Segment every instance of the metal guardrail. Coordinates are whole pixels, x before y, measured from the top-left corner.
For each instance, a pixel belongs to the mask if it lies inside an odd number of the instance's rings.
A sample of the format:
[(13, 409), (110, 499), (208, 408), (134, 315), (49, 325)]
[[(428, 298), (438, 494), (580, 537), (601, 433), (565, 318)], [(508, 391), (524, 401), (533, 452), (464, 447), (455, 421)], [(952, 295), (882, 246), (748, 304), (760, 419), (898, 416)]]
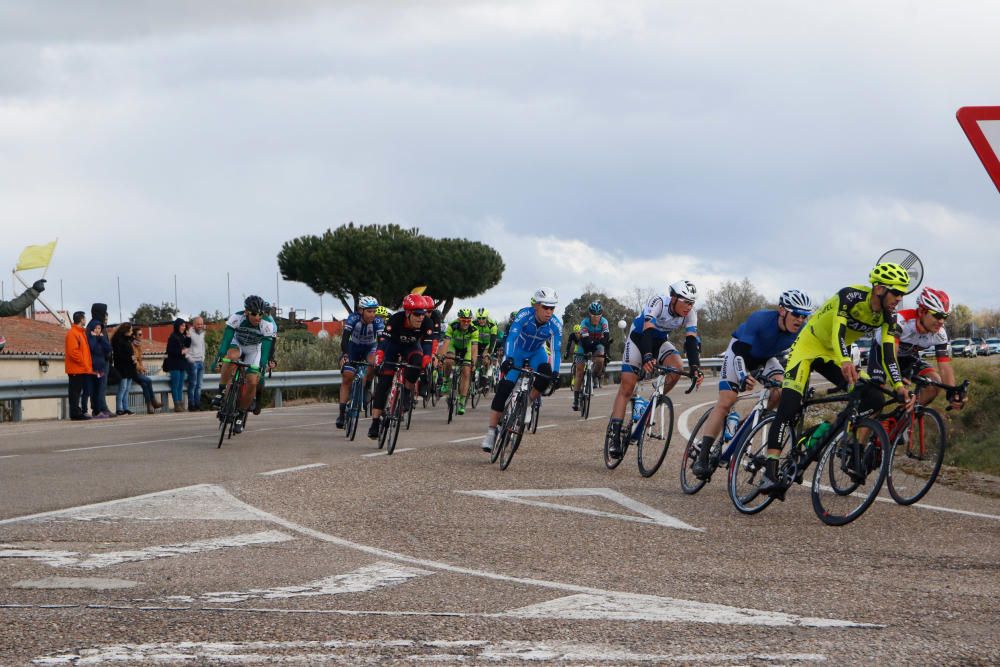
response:
[[(62, 399), (60, 419), (68, 418), (68, 377), (43, 380), (12, 380), (0, 381), (0, 401), (11, 401), (13, 421), (22, 421), (22, 401), (40, 399)], [(340, 370), (323, 370), (319, 371), (301, 371), (275, 372), (265, 380), (265, 388), (271, 392), (275, 407), (282, 407), (284, 390), (318, 387), (339, 387), (341, 380)], [(163, 404), (167, 405), (170, 392), (170, 379), (168, 375), (150, 376), (154, 393), (158, 393)], [(130, 406), (144, 413), (145, 405), (140, 386), (133, 383), (128, 396)], [(721, 367), (721, 357), (702, 358), (702, 368), (718, 371)], [(220, 374), (205, 374), (202, 387), (210, 390), (219, 382)], [(621, 372), (621, 362), (609, 362), (606, 369), (616, 382)], [(571, 364), (563, 362), (560, 370), (562, 375), (569, 377)], [(109, 386), (107, 395), (115, 396), (117, 386)]]

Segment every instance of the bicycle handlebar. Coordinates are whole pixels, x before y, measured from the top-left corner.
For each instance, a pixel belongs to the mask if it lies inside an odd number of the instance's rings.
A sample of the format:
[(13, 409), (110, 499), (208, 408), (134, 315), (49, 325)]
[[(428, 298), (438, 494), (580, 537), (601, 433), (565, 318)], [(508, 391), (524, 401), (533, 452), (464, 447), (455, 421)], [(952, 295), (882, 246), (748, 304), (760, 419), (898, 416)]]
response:
[[(691, 383), (689, 387), (684, 393), (689, 394), (693, 392), (697, 385), (700, 376), (691, 371), (683, 371), (670, 366), (664, 366), (658, 364), (654, 366), (653, 373), (664, 375), (671, 373), (676, 374), (683, 377), (687, 377), (691, 379)], [(643, 371), (643, 377), (645, 374)]]

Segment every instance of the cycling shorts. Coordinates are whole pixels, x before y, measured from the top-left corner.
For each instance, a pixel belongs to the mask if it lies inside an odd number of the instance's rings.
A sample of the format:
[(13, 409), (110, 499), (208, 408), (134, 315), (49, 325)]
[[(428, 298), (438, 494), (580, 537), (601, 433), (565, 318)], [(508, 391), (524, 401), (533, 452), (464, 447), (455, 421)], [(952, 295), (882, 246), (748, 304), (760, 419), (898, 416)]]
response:
[[(630, 337), (626, 337), (621, 370), (624, 373), (629, 373), (638, 374), (643, 364), (642, 359), (642, 355), (637, 344)], [(673, 344), (668, 340), (664, 340), (655, 354), (656, 361), (661, 364), (665, 361), (668, 356), (679, 353)]]
[(935, 371), (934, 367), (926, 361), (918, 357), (908, 356), (901, 356), (898, 360), (902, 377), (908, 380), (914, 377), (926, 375)]
[[(605, 346), (602, 344), (598, 344), (593, 347), (592, 355), (596, 357), (605, 355)], [(577, 346), (574, 359), (575, 362), (581, 362), (585, 360), (585, 353), (581, 346)]]
[(350, 342), (346, 354), (347, 360), (341, 371), (356, 372), (355, 363), (360, 362), (367, 362), (370, 355), (376, 351), (377, 347), (374, 343), (370, 345)]
[[(719, 391), (739, 391), (739, 379), (736, 367), (736, 361), (737, 355), (732, 350), (733, 339), (724, 354), (720, 374)], [(777, 375), (783, 374), (784, 370), (777, 358), (771, 356), (763, 364), (763, 374), (765, 378), (772, 379)], [(745, 368), (747, 373), (758, 369), (748, 363)]]
[(261, 344), (246, 346), (240, 345), (234, 341), (230, 345), (229, 350), (237, 349), (241, 352), (238, 360), (251, 366), (249, 373), (260, 374), (262, 348)]

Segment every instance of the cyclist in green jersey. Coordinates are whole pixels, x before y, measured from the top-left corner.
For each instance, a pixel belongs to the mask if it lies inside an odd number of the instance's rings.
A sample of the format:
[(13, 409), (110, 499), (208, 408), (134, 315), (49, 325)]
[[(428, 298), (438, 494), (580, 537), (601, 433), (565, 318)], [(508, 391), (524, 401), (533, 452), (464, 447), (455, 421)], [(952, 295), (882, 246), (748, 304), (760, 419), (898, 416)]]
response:
[[(869, 274), (870, 285), (855, 285), (842, 288), (815, 313), (801, 331), (790, 349), (777, 411), (776, 426), (768, 431), (766, 469), (759, 488), (764, 493), (781, 492), (778, 476), (778, 463), (788, 427), (798, 410), (808, 385), (810, 373), (816, 371), (841, 389), (849, 389), (859, 380), (859, 374), (851, 358), (848, 346), (856, 340), (879, 330), (883, 341), (881, 357), (883, 372), (904, 405), (911, 408), (913, 401), (903, 383), (895, 353), (895, 310), (909, 286), (909, 275), (903, 267), (894, 263), (879, 263)], [(861, 409), (879, 408), (883, 402), (880, 392), (875, 387), (865, 391)]]
[(483, 366), (484, 370), (489, 370), (492, 360), (492, 354), (496, 349), (498, 342), (498, 326), (496, 322), (491, 319), (488, 309), (484, 308), (479, 308), (476, 312), (476, 316), (475, 325), (479, 333), (478, 354)]
[(458, 319), (449, 324), (445, 329), (443, 342), (438, 355), (444, 357), (444, 376), (445, 380), (442, 389), (444, 393), (450, 392), (451, 375), (456, 359), (467, 362), (462, 366), (456, 413), (461, 416), (465, 411), (465, 400), (468, 390), (472, 360), (476, 358), (479, 342), (479, 331), (472, 323), (472, 311), (468, 308), (463, 308), (458, 311)]

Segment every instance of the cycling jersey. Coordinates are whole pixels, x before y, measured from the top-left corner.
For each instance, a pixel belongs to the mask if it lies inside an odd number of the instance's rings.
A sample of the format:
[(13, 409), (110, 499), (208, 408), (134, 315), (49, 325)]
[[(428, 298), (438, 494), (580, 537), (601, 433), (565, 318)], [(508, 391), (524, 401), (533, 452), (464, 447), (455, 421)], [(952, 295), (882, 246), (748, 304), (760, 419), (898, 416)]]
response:
[(230, 348), (238, 348), (241, 353), (241, 361), (250, 365), (253, 372), (259, 371), (262, 359), (266, 363), (272, 356), (274, 342), (277, 334), (277, 325), (270, 316), (263, 316), (257, 326), (253, 326), (242, 310), (231, 316), (226, 322), (226, 326), (216, 359), (215, 364), (219, 362)]
[(881, 344), (881, 354), (877, 354), (879, 372), (872, 377), (891, 380), (894, 389), (903, 385), (892, 336), (896, 327), (892, 318), (886, 318), (882, 312), (874, 312), (869, 301), (872, 290), (871, 285), (856, 285), (843, 288), (821, 306), (799, 333), (790, 351), (783, 386), (802, 394), (808, 383), (808, 378), (813, 366), (828, 362), (837, 367), (851, 360), (848, 345), (856, 340), (877, 330), (881, 331), (884, 340), (891, 342)]
[(377, 316), (369, 325), (364, 323), (360, 314), (352, 312), (343, 324), (342, 349), (346, 354), (348, 347), (348, 343), (361, 347), (373, 347), (377, 342), (379, 337), (385, 326), (383, 320)]
[(738, 368), (738, 358), (742, 358), (744, 370), (748, 372), (763, 368), (765, 377), (769, 378), (782, 372), (782, 367), (777, 357), (783, 354), (793, 343), (798, 334), (780, 330), (779, 325), (780, 312), (771, 310), (763, 310), (752, 313), (733, 333), (733, 337), (724, 355), (720, 375), (719, 390), (738, 391), (742, 378)]
[[(527, 361), (536, 371), (542, 363), (550, 363), (554, 373), (559, 373), (560, 354), (551, 354), (550, 350), (561, 350), (562, 322), (555, 314), (545, 323), (539, 323), (535, 317), (534, 308), (529, 306), (520, 310), (509, 328), (505, 348), (505, 355), (512, 360), (515, 368)], [(513, 369), (505, 378), (513, 382), (518, 375)]]
[[(949, 349), (949, 337), (943, 327), (935, 333), (927, 331), (923, 332), (918, 331), (917, 325), (919, 318), (917, 309), (909, 309), (896, 312), (898, 355), (901, 361), (903, 357), (919, 357), (920, 351), (934, 347), (936, 361), (943, 362), (950, 362)], [(876, 341), (881, 344), (881, 329), (876, 335)]]
[[(580, 324), (579, 342), (576, 348), (576, 355), (581, 356), (585, 353), (591, 353), (598, 351), (598, 347), (604, 345), (610, 335), (610, 331), (609, 324), (606, 318), (602, 316), (599, 320), (597, 324), (592, 323), (589, 317), (585, 317)], [(599, 351), (603, 352), (603, 348)]]
[(474, 325), (470, 324), (465, 330), (461, 329), (460, 323), (456, 320), (451, 323), (446, 327), (444, 335), (445, 340), (451, 341), (451, 344), (457, 356), (462, 356), (466, 361), (471, 361), (472, 345), (478, 345), (479, 337), (479, 331)]
[(472, 323), (477, 329), (479, 333), (479, 347), (480, 353), (490, 352), (496, 347), (498, 336), (498, 328), (496, 322), (488, 318), (486, 323), (482, 325), (475, 321)]
[[(643, 338), (650, 335), (655, 349), (651, 351), (661, 364), (667, 356), (680, 353), (668, 339), (670, 332), (683, 327), (686, 338), (689, 334), (693, 339), (697, 334), (697, 311), (692, 307), (685, 317), (671, 312), (669, 306), (670, 298), (667, 294), (652, 297), (640, 314), (633, 321), (625, 341), (622, 363), (622, 372), (638, 373), (643, 364)], [(689, 364), (694, 367), (699, 365), (697, 351), (687, 345)], [(645, 322), (653, 323), (653, 328), (644, 331)]]

